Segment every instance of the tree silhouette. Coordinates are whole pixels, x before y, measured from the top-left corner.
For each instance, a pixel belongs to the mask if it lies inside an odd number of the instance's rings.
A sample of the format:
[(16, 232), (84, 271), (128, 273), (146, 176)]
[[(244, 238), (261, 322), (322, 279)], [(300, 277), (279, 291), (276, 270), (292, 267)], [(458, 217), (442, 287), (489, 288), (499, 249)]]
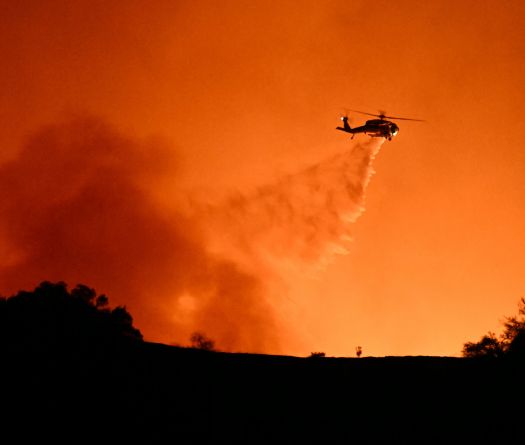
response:
[(512, 356), (516, 356), (525, 357), (525, 298), (522, 297), (518, 304), (518, 316), (506, 317), (506, 320), (504, 324), (505, 329), (502, 335), (502, 342), (505, 346), (505, 349), (508, 354)]
[(518, 316), (505, 317), (504, 330), (498, 339), (494, 333), (490, 332), (482, 337), (479, 342), (468, 342), (464, 344), (463, 351), (463, 356), (468, 357), (489, 357), (496, 358), (504, 356), (517, 357), (525, 358), (525, 298), (521, 298), (518, 304)]
[(32, 350), (44, 351), (57, 348), (62, 349), (69, 347), (80, 348), (113, 344), (134, 341), (142, 341), (142, 334), (133, 325), (131, 316), (124, 307), (107, 308), (109, 301), (105, 295), (97, 295), (95, 290), (79, 283), (70, 293), (65, 283), (61, 282), (55, 283), (43, 282), (32, 291), (22, 291), (0, 302), (0, 320), (2, 320), (2, 333), (0, 341), (4, 342), (10, 347), (26, 347)]

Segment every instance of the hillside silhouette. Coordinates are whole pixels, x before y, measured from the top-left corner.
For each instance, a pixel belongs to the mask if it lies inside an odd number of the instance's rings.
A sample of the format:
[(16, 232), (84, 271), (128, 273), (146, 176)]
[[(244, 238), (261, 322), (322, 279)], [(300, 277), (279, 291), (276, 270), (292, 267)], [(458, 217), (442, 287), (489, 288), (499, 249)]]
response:
[[(522, 361), (489, 358), (415, 357), (308, 358), (215, 352), (201, 347), (185, 348), (145, 342), (125, 308), (110, 309), (108, 299), (82, 284), (69, 291), (64, 283), (43, 283), (31, 292), (22, 292), (1, 301), (0, 313), (3, 356), (2, 372), (4, 416), (4, 435), (12, 434), (13, 443), (51, 439), (56, 443), (95, 443), (111, 441), (118, 443), (261, 443), (520, 443), (523, 438), (521, 410), (512, 406), (524, 396), (522, 381), (524, 367)], [(208, 340), (199, 333), (195, 340)]]

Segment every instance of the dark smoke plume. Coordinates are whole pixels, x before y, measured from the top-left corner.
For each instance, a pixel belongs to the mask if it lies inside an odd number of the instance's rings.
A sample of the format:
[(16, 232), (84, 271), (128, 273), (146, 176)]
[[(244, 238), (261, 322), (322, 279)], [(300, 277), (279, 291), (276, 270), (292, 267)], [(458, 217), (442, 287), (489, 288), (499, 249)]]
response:
[(209, 253), (196, 221), (180, 212), (166, 211), (154, 198), (155, 186), (167, 176), (176, 174), (177, 162), (171, 149), (126, 138), (100, 120), (92, 118), (77, 118), (65, 123), (46, 127), (33, 135), (14, 160), (0, 167), (0, 293), (10, 294), (21, 288), (32, 288), (42, 280), (64, 281), (70, 284), (84, 283), (110, 295), (114, 303), (127, 306), (146, 338), (167, 342), (174, 341), (185, 343), (193, 330), (200, 330), (213, 338), (220, 349), (260, 351), (277, 350), (273, 318), (264, 299), (264, 288), (258, 277), (247, 273), (237, 264)]

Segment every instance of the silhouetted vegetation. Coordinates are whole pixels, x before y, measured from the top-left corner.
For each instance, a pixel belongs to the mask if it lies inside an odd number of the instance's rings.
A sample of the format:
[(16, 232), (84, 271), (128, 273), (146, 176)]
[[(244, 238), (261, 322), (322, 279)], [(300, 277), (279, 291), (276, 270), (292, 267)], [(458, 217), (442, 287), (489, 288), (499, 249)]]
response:
[(479, 342), (468, 342), (464, 344), (463, 351), (463, 355), (466, 357), (489, 357), (496, 358), (500, 357), (504, 354), (504, 350), (503, 346), (500, 342), (496, 337), (494, 333), (490, 332), (488, 334), (483, 336)]
[(202, 333), (196, 332), (191, 335), (190, 339), (191, 345), (193, 348), (210, 351), (214, 350), (215, 346), (214, 341)]
[(518, 316), (506, 317), (504, 324), (504, 330), (498, 339), (494, 333), (490, 332), (482, 337), (479, 342), (468, 342), (463, 345), (463, 357), (474, 357), (497, 358), (505, 356), (514, 357), (521, 357), (525, 356), (525, 298), (521, 298), (518, 304)]
[(2, 322), (2, 339), (11, 347), (22, 347), (28, 350), (43, 352), (56, 348), (71, 346), (76, 349), (98, 345), (109, 345), (125, 341), (142, 341), (142, 333), (132, 325), (132, 318), (125, 307), (108, 308), (108, 298), (104, 295), (97, 295), (95, 290), (80, 284), (69, 292), (65, 283), (61, 282), (55, 283), (43, 282), (32, 291), (20, 291), (16, 295), (0, 300), (0, 315)]
[(362, 347), (360, 346), (358, 346), (355, 348), (356, 352), (356, 356), (359, 358), (361, 357), (362, 353)]
[(311, 352), (310, 356), (308, 357), (313, 358), (321, 358), (326, 356), (325, 352)]

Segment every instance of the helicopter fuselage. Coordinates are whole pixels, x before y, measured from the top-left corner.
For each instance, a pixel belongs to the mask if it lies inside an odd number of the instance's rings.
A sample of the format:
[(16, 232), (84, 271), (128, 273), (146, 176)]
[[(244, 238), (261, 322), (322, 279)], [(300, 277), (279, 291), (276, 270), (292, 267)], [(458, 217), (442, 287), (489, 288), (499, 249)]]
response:
[(344, 127), (337, 127), (338, 130), (344, 131), (353, 135), (353, 136), (358, 133), (363, 133), (368, 135), (371, 137), (383, 137), (390, 141), (399, 131), (399, 127), (394, 123), (390, 121), (382, 119), (374, 119), (366, 121), (365, 125), (353, 128), (348, 125), (347, 118), (343, 118)]

